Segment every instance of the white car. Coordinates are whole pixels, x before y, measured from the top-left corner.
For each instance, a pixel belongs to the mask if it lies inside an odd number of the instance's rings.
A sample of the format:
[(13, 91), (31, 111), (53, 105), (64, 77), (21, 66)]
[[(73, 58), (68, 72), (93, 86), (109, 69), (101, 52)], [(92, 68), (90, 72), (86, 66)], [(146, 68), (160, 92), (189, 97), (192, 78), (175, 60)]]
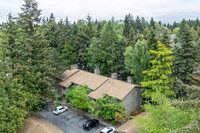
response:
[(69, 109), (65, 106), (59, 106), (57, 107), (53, 110), (54, 115), (55, 114), (59, 114)]
[(110, 126), (109, 127), (105, 127), (103, 130), (102, 129), (100, 133), (114, 133), (115, 132), (115, 128)]

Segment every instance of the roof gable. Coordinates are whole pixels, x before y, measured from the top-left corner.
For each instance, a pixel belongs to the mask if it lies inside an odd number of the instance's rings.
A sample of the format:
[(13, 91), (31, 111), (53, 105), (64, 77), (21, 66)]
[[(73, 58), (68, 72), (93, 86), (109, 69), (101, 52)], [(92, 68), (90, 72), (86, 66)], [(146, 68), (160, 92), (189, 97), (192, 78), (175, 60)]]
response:
[(102, 94), (107, 94), (110, 96), (112, 96), (118, 98), (119, 100), (123, 100), (129, 93), (134, 87), (139, 86), (135, 84), (130, 84), (130, 83), (118, 80), (117, 80), (107, 77), (100, 75), (95, 74), (81, 70), (77, 69), (72, 69), (74, 70), (68, 70), (64, 72), (65, 74), (66, 77), (63, 76), (64, 74), (62, 74), (64, 81), (61, 82), (60, 85), (66, 87), (68, 87), (73, 83), (83, 86), (84, 85), (88, 85), (88, 87), (92, 90), (90, 94), (88, 96), (95, 99), (100, 98), (104, 95)]

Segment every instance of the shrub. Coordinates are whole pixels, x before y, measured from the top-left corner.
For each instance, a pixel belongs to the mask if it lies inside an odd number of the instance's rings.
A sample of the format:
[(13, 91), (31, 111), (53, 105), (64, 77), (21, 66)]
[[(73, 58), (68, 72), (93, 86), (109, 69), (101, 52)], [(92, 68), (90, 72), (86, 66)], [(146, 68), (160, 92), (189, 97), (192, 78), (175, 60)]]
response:
[(87, 94), (88, 90), (89, 90), (87, 86), (79, 86), (75, 88), (74, 87), (69, 89), (70, 90), (67, 90), (66, 94), (66, 98), (70, 105), (71, 104), (73, 106), (77, 107), (75, 108), (83, 109), (87, 109), (88, 107), (89, 102), (88, 100), (88, 96)]
[(58, 94), (57, 99), (57, 100), (61, 101), (62, 99), (62, 94), (60, 97)]
[(57, 101), (54, 106), (54, 108), (55, 108), (61, 105), (59, 101)]
[(89, 103), (88, 110), (93, 116), (97, 116), (101, 115), (104, 119), (110, 119), (110, 120), (114, 119), (119, 122), (120, 122), (126, 119), (126, 108), (123, 103), (120, 102), (120, 104), (117, 100), (117, 98), (111, 97), (105, 94), (104, 94), (102, 98), (98, 98), (96, 101), (92, 100)]
[(115, 125), (113, 126), (117, 125), (117, 121), (113, 120), (112, 121), (112, 125)]
[(70, 102), (73, 98), (74, 97), (73, 93), (74, 87), (70, 87), (70, 88), (66, 90), (66, 96), (65, 97), (68, 102)]

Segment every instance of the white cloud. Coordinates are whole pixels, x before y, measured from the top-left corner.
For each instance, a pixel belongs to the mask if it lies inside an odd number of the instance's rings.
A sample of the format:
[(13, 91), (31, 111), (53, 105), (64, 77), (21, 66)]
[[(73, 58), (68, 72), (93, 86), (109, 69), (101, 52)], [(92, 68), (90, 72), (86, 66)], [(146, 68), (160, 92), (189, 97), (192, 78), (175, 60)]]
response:
[[(68, 17), (71, 22), (78, 19), (85, 19), (88, 13), (95, 19), (110, 19), (113, 15), (117, 19), (124, 19), (125, 14), (131, 13), (135, 17), (138, 15), (146, 18), (149, 20), (151, 16), (156, 20), (162, 20), (166, 22), (180, 21), (183, 18), (190, 19), (194, 19), (200, 16), (200, 0), (189, 0), (191, 1), (185, 0), (37, 0), (39, 9), (42, 9), (42, 16), (49, 16), (51, 12), (55, 14), (53, 15), (58, 19)], [(0, 9), (1, 14), (0, 15), (0, 21), (6, 19), (9, 12), (10, 12), (14, 15), (17, 15), (17, 12), (21, 12), (20, 9), (21, 5), (24, 3), (23, 0), (4, 0), (4, 2), (1, 2)]]

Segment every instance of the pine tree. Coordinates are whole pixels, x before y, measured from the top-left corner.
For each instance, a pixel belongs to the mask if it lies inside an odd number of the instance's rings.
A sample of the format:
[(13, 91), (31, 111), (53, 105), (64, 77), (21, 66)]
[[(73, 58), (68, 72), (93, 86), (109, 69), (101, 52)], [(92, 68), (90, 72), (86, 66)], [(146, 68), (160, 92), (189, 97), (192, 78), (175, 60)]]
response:
[(136, 83), (141, 83), (139, 82), (143, 81), (143, 75), (142, 73), (143, 71), (148, 69), (150, 65), (150, 54), (148, 50), (147, 42), (144, 40), (142, 41), (138, 41), (135, 46), (134, 49), (132, 46), (128, 46), (126, 49), (125, 54), (124, 52), (125, 59), (125, 63), (126, 67), (131, 73), (132, 74), (134, 75), (134, 79), (136, 80)]
[(150, 28), (153, 27), (151, 28), (155, 29), (155, 23), (153, 19), (153, 17), (151, 17), (150, 24)]
[(182, 28), (180, 29), (181, 31), (181, 43), (180, 47), (176, 46), (174, 51), (175, 55), (175, 66), (174, 64), (175, 70), (175, 75), (176, 75), (178, 79), (182, 80), (183, 82), (188, 84), (190, 80), (189, 74), (192, 74), (194, 72), (195, 68), (194, 61), (195, 63), (197, 53), (196, 52), (194, 45), (194, 39), (188, 26), (184, 24), (186, 22), (182, 22)]
[(168, 32), (169, 29), (167, 29), (163, 28), (163, 30), (161, 42), (166, 45), (167, 48), (171, 48), (170, 43), (171, 45), (170, 39), (171, 41), (171, 38), (169, 34), (169, 30)]
[(144, 81), (140, 83), (144, 87), (144, 91), (143, 96), (147, 98), (152, 98), (157, 91), (161, 92), (163, 95), (168, 96), (172, 96), (174, 93), (172, 89), (174, 81), (173, 77), (172, 76), (172, 67), (174, 59), (174, 57), (171, 50), (167, 49), (165, 45), (159, 42), (158, 44), (158, 48), (155, 52), (155, 50), (150, 50), (151, 56), (151, 60), (150, 62), (152, 65), (150, 69), (150, 70), (143, 71), (144, 77)]
[(126, 42), (126, 46), (130, 46), (134, 47), (136, 42), (136, 38), (135, 33), (133, 28), (131, 28), (129, 36)]
[[(10, 48), (9, 50), (11, 42), (10, 44), (10, 38), (11, 34), (8, 34), (0, 33), (0, 122), (1, 120), (0, 128), (0, 132), (16, 132), (17, 130), (22, 128), (25, 121), (24, 114), (25, 116), (27, 109), (28, 111), (31, 107), (30, 103), (29, 105), (29, 100), (32, 96), (27, 93), (27, 92), (23, 90), (23, 86), (19, 83), (17, 78), (13, 76), (14, 69), (12, 68), (13, 64), (12, 60), (9, 58), (12, 57), (10, 53), (12, 52)], [(10, 24), (12, 23), (9, 23), (10, 27), (11, 26)]]
[(142, 32), (142, 28), (141, 21), (139, 16), (138, 15), (135, 21), (136, 28), (136, 32), (137, 30), (139, 34), (140, 33)]
[(95, 35), (95, 32), (94, 32), (91, 20), (91, 17), (89, 16), (87, 16), (87, 25), (82, 27), (79, 31), (77, 35), (77, 37), (75, 41), (75, 51), (77, 51), (77, 59), (76, 63), (80, 66), (80, 68), (85, 70), (89, 69), (87, 67), (87, 49), (88, 49), (91, 42), (92, 37)]
[(73, 65), (76, 59), (76, 53), (73, 46), (72, 47), (72, 42), (70, 41), (66, 41), (64, 45), (64, 47), (62, 51), (62, 56), (64, 64), (68, 69), (69, 67), (69, 66)]
[(181, 39), (181, 37), (185, 29), (185, 27), (187, 27), (188, 26), (186, 20), (184, 18), (181, 22), (177, 35), (178, 38)]
[(132, 27), (135, 28), (133, 27), (134, 23), (133, 16), (130, 14), (126, 15), (125, 18), (124, 23), (123, 36), (125, 36), (127, 39), (130, 33), (130, 30)]
[(155, 30), (151, 27), (149, 31), (148, 30), (147, 39), (148, 49), (151, 50), (156, 50), (157, 48), (158, 43), (157, 45), (156, 33)]
[(11, 66), (12, 64), (12, 69), (16, 68), (15, 67), (15, 65), (13, 64), (17, 63), (17, 57), (19, 57), (19, 55), (17, 51), (18, 50), (19, 50), (15, 40), (16, 40), (17, 36), (16, 38), (17, 34), (17, 26), (13, 19), (12, 15), (10, 14), (12, 13), (9, 13), (8, 18), (8, 22), (6, 23), (5, 34), (7, 35), (8, 39), (8, 43), (7, 48), (10, 53), (9, 52), (9, 57), (12, 63)]
[(174, 103), (174, 106), (178, 107), (182, 110), (186, 111), (191, 112), (194, 110), (196, 115), (196, 120), (195, 120), (188, 125), (183, 127), (176, 131), (176, 133), (180, 133), (195, 132), (200, 132), (200, 126), (199, 128), (200, 122), (200, 114), (199, 116), (200, 112), (199, 110), (200, 106), (200, 97), (199, 99), (200, 92), (200, 88), (199, 86), (195, 86), (195, 85), (190, 86), (186, 84), (182, 84), (184, 83), (182, 81), (178, 81), (178, 83), (179, 87), (183, 89), (187, 94), (185, 98), (185, 101), (176, 103)]
[(21, 5), (24, 6), (20, 9), (24, 12), (20, 13), (19, 14), (19, 18), (18, 18), (19, 20), (18, 21), (23, 29), (26, 30), (24, 31), (30, 35), (33, 35), (34, 31), (34, 30), (38, 25), (39, 24), (41, 19), (40, 14), (41, 16), (41, 10), (38, 10), (37, 7), (37, 2), (34, 1), (36, 0), (24, 0), (25, 4)]
[(98, 67), (100, 68), (101, 72), (101, 74), (108, 76), (113, 72), (116, 72), (121, 65), (119, 63), (119, 59), (121, 55), (121, 48), (118, 41), (119, 40), (113, 25), (110, 21), (105, 24), (103, 29), (101, 33), (100, 39), (93, 38), (92, 43), (91, 43), (89, 48), (88, 51), (89, 56), (91, 56), (89, 65), (91, 68)]
[(58, 48), (58, 44), (56, 38), (57, 40), (56, 36), (57, 37), (56, 33), (57, 25), (55, 21), (55, 18), (51, 12), (51, 14), (49, 20), (48, 20), (46, 25), (43, 25), (42, 29), (43, 27), (43, 33), (46, 39), (49, 41), (50, 47), (54, 48)]
[(51, 64), (53, 63), (51, 59), (49, 54), (50, 53), (50, 48), (48, 42), (45, 38), (43, 32), (41, 28), (37, 28), (40, 23), (40, 10), (37, 9), (37, 3), (33, 0), (25, 0), (25, 3), (21, 9), (22, 9), (22, 13), (19, 14), (18, 22), (21, 24), (23, 23), (25, 25), (19, 25), (22, 30), (19, 37), (18, 42), (21, 45), (25, 47), (25, 50), (23, 54), (24, 58), (21, 58), (21, 61), (19, 67), (20, 69), (16, 72), (13, 74), (17, 77), (21, 79), (20, 83), (24, 85), (24, 89), (26, 89), (26, 91), (31, 92), (35, 95), (38, 96), (38, 105), (33, 109), (37, 109), (42, 107), (40, 106), (50, 101), (54, 98), (55, 92), (53, 86), (53, 78), (55, 69), (53, 68)]

